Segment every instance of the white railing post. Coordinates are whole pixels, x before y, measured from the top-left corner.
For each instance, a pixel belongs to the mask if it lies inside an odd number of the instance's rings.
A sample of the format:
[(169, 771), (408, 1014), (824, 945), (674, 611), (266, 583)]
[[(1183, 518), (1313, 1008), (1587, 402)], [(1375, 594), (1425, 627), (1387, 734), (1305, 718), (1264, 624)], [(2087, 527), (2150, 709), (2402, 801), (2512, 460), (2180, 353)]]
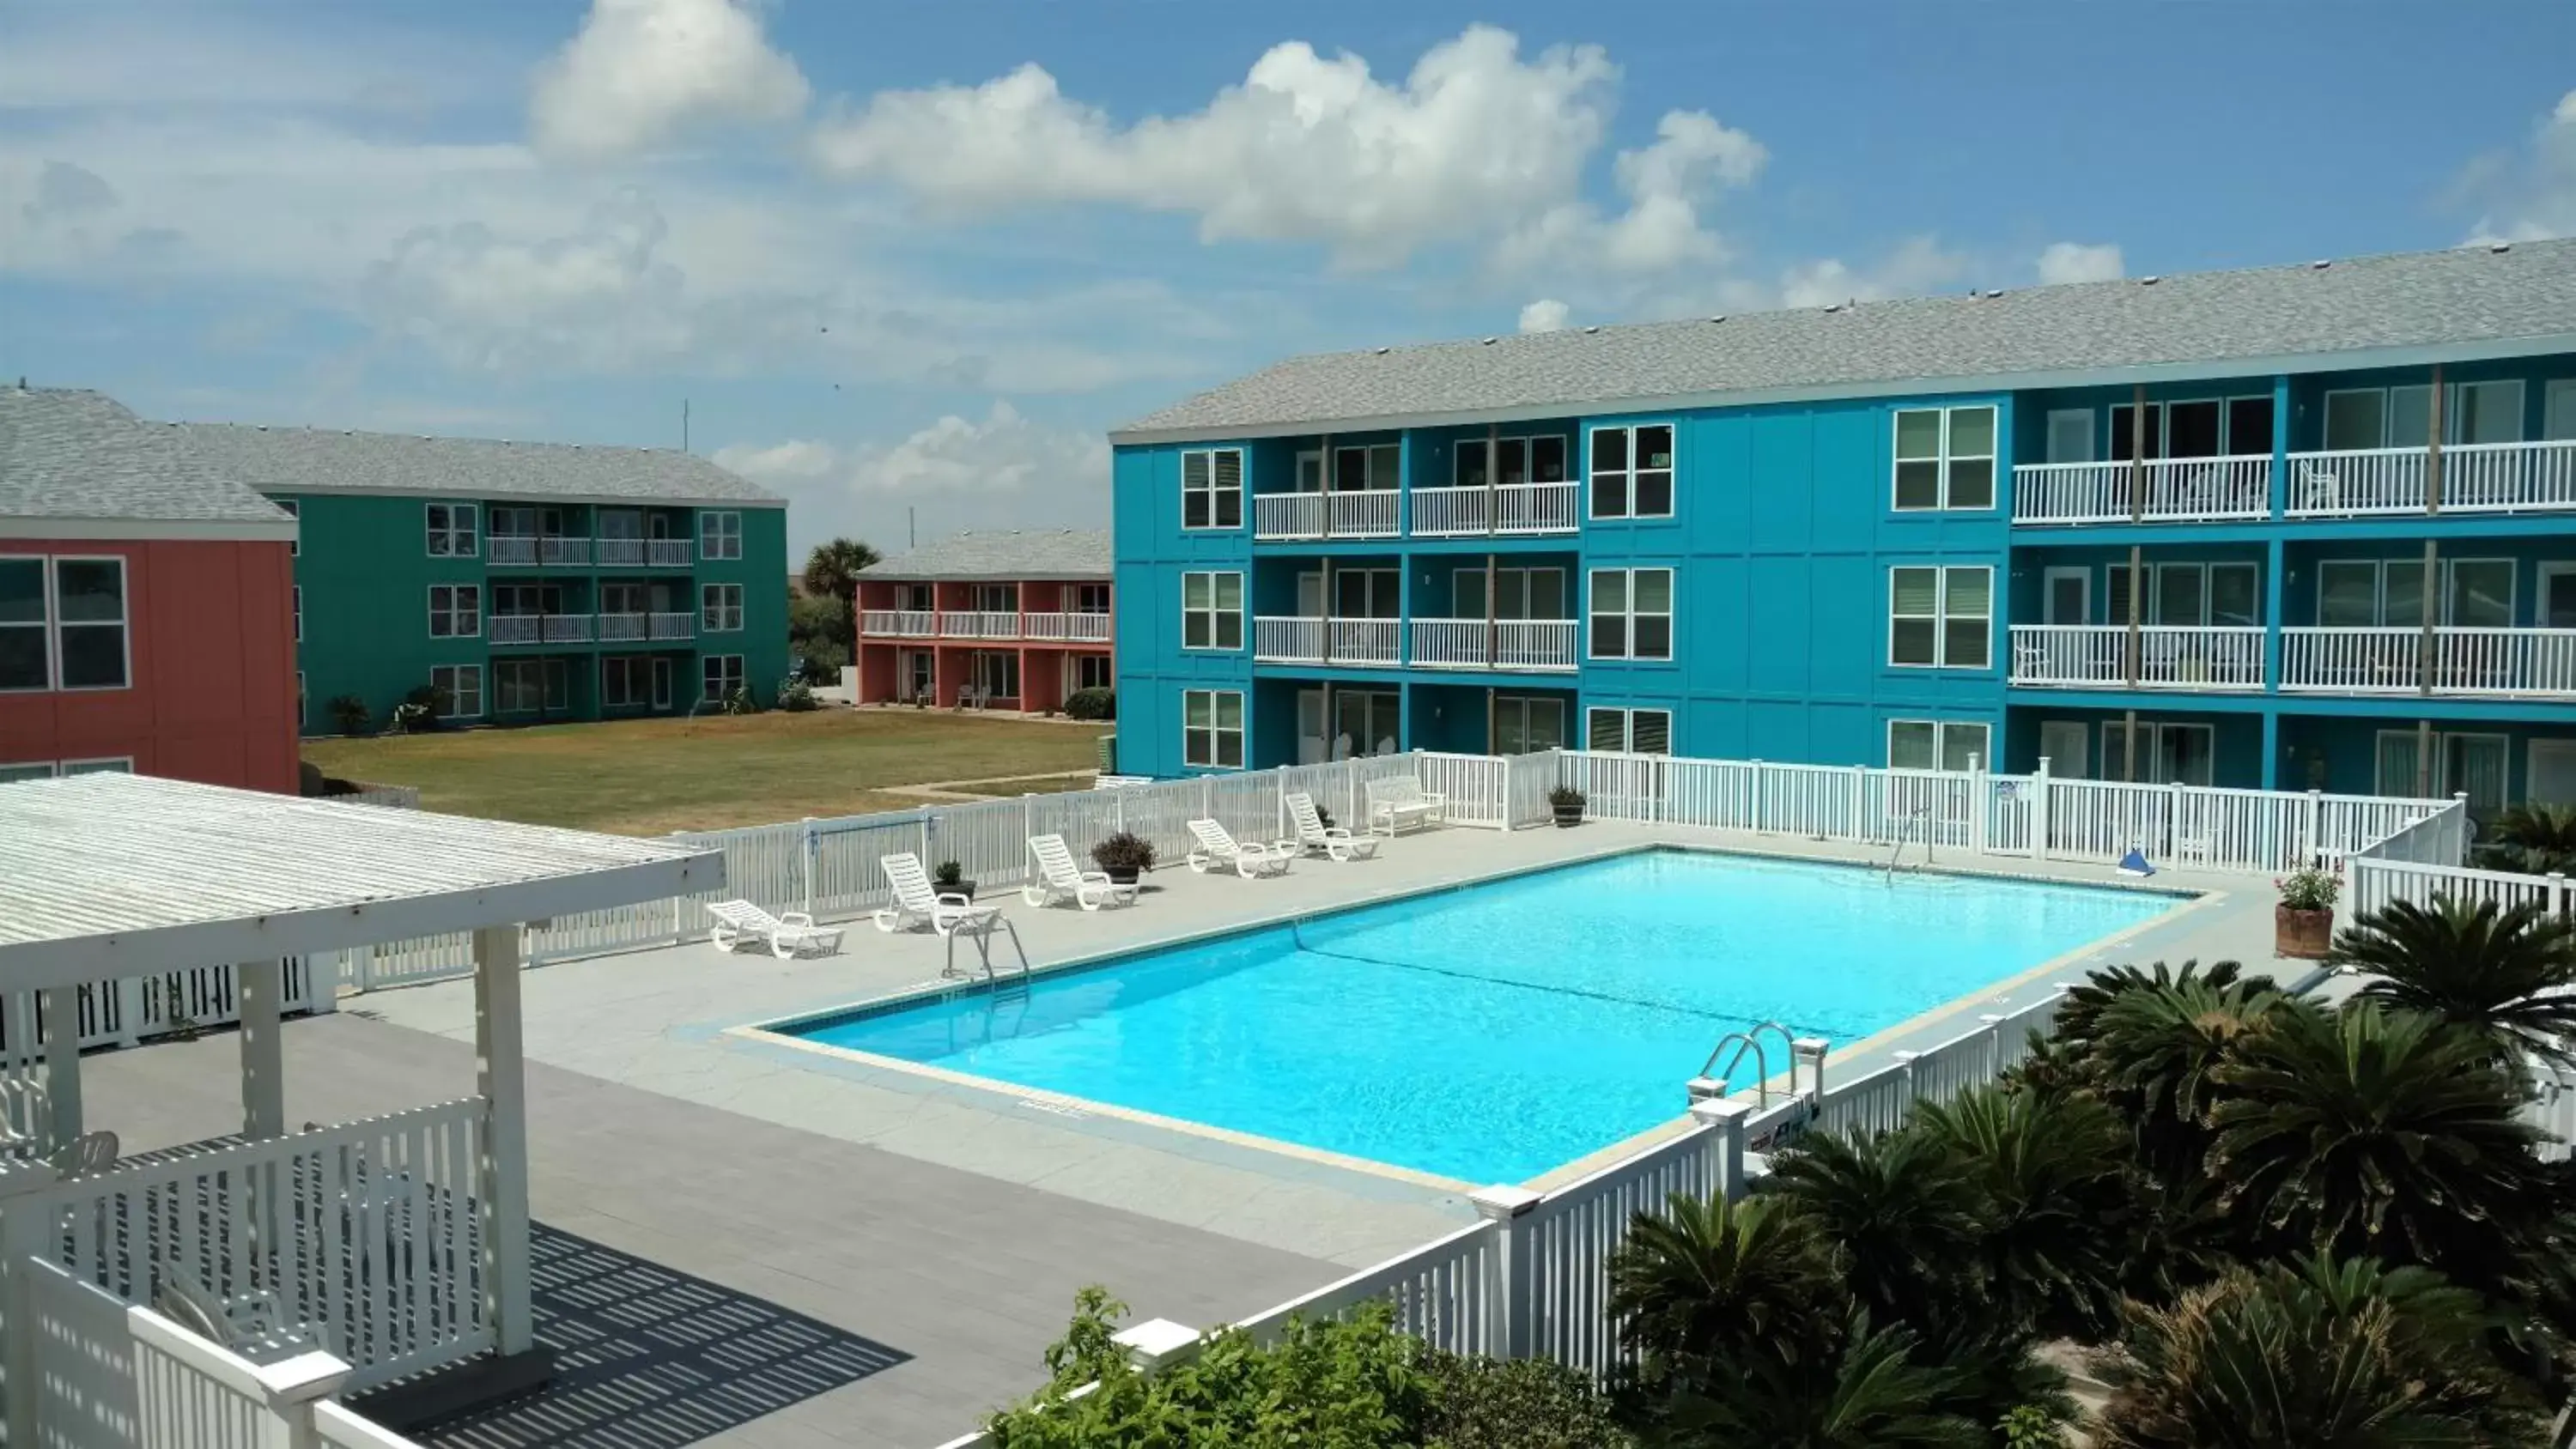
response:
[(2004, 1068), (2002, 1026), (2007, 1019), (2003, 1014), (1981, 1013), (1977, 1019), (1985, 1025), (1986, 1059), (1984, 1077), (1990, 1081), (1998, 1077)]
[(1526, 1218), (1542, 1200), (1541, 1194), (1519, 1186), (1503, 1185), (1475, 1189), (1468, 1196), (1473, 1207), (1493, 1228), (1485, 1260), (1486, 1352), (1498, 1359), (1529, 1358), (1535, 1336), (1530, 1288), (1534, 1283)]
[(1817, 1037), (1801, 1037), (1792, 1039), (1791, 1092), (1797, 1094), (1800, 1069), (1804, 1067), (1808, 1082), (1807, 1095), (1810, 1102), (1820, 1109), (1824, 1096), (1826, 1061), (1829, 1050), (1829, 1040)]
[(1749, 815), (1751, 828), (1757, 832), (1765, 829), (1767, 794), (1767, 773), (1761, 760), (1757, 758), (1750, 761)]
[(2559, 872), (2550, 872), (2547, 876), (2547, 912), (2553, 918), (2563, 918), (2566, 913), (2566, 876)]
[(1129, 1361), (1139, 1372), (1149, 1375), (1197, 1352), (1203, 1338), (1199, 1331), (1171, 1320), (1156, 1318), (1137, 1323), (1113, 1335), (1112, 1342), (1124, 1350)]
[(2301, 837), (2296, 858), (2305, 864), (2313, 864), (2324, 854), (2324, 848), (2320, 833), (2322, 824), (2322, 803), (2320, 790), (2310, 789), (2305, 795), (2300, 818)]
[(2038, 760), (2032, 778), (2032, 794), (2029, 856), (2036, 859), (2046, 856), (2051, 824), (2050, 813), (2051, 759), (2043, 754)]
[(1865, 839), (1867, 785), (1869, 773), (1865, 766), (1850, 766), (1850, 826), (1847, 838), (1856, 842)]
[(1909, 1111), (1913, 1103), (1918, 1100), (1916, 1082), (1917, 1075), (1916, 1061), (1924, 1054), (1912, 1051), (1901, 1050), (1891, 1053), (1892, 1060), (1898, 1065), (1901, 1088), (1898, 1116), (1900, 1120)]
[(1969, 773), (1971, 802), (1970, 843), (1973, 852), (1980, 855), (1987, 853), (1990, 812), (1990, 777), (1983, 756), (1972, 754)]
[(1745, 1160), (1745, 1120), (1755, 1109), (1753, 1104), (1732, 1100), (1719, 1099), (1694, 1102), (1688, 1112), (1695, 1121), (1716, 1128), (1710, 1147), (1714, 1163), (1715, 1190), (1710, 1196), (1732, 1201), (1742, 1198), (1746, 1187)]
[(144, 1006), (144, 981), (138, 975), (118, 979), (113, 986), (118, 1006), (117, 1045), (125, 1049), (138, 1045)]

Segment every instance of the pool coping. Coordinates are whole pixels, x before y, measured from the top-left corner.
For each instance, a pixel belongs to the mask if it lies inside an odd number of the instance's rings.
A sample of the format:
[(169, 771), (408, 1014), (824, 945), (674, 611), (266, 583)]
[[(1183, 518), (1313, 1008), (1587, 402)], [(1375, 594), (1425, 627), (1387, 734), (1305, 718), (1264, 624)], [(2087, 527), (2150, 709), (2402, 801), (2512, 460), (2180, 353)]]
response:
[[(1211, 929), (1182, 931), (1026, 968), (1021, 972), (960, 979), (945, 977), (854, 1001), (721, 1029), (724, 1036), (938, 1084), (1009, 1104), (1104, 1117), (1408, 1185), (1464, 1195), (1494, 1186), (1071, 1094), (812, 1040), (781, 1028), (890, 1013), (972, 992), (988, 992), (1004, 981), (1031, 981), (1091, 969), (1161, 951), (1634, 855), (1669, 850), (1865, 871), (1883, 867), (1753, 845), (1629, 839), (1553, 859), (1425, 884), (1383, 889), (1321, 910), (1309, 908), (1275, 912)], [(2019, 873), (1996, 865), (1937, 862), (1910, 871), (2070, 889), (2113, 890), (2169, 898), (2169, 909), (1868, 1035), (1839, 1050), (1849, 1057), (2001, 997), (2091, 956), (2228, 899), (2227, 891), (2153, 884), (2150, 879), (2071, 881)], [(1558, 1186), (1652, 1147), (1690, 1128), (1693, 1119), (1683, 1112), (1514, 1185), (1536, 1191)], [(1733, 1094), (1744, 1097), (1786, 1080), (1785, 1072)]]

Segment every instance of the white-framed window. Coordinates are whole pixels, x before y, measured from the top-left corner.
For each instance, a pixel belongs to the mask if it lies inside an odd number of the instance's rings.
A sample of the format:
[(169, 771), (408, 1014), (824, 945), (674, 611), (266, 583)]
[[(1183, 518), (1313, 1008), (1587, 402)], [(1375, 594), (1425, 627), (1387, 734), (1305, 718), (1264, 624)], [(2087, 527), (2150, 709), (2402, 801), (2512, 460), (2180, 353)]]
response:
[(1182, 528), (1187, 529), (1239, 529), (1243, 523), (1243, 453), (1241, 448), (1186, 450), (1180, 454), (1182, 481)]
[(610, 656), (601, 661), (601, 693), (603, 705), (609, 707), (640, 707), (648, 704), (650, 684), (650, 657)]
[(122, 557), (56, 557), (51, 560), (57, 684), (64, 691), (111, 690), (127, 688), (131, 681), (126, 564)]
[(271, 499), (272, 504), (292, 518), (298, 520), (299, 527), (297, 536), (290, 540), (290, 557), (300, 557), (300, 501), (293, 499)]
[(1596, 659), (1670, 660), (1673, 654), (1673, 570), (1669, 568), (1595, 569), (1590, 574), (1589, 654)]
[(1112, 661), (1107, 654), (1080, 654), (1075, 657), (1075, 689), (1104, 689), (1112, 687)]
[(1086, 583), (1073, 586), (1071, 612), (1086, 614), (1106, 614), (1111, 612), (1111, 602), (1110, 585), (1103, 583)]
[[(2432, 394), (2429, 383), (2378, 388), (2333, 389), (2325, 395), (2324, 446), (2328, 451), (2425, 447), (2431, 439)], [(2524, 392), (2521, 380), (2507, 379), (2446, 384), (2442, 438), (2446, 444), (2508, 443), (2522, 441)]]
[(1244, 645), (1243, 576), (1240, 572), (1186, 572), (1183, 576), (1183, 645), (1184, 649), (1240, 650)]
[(497, 713), (508, 714), (560, 711), (568, 708), (568, 669), (563, 658), (498, 661), (494, 667), (494, 702)]
[(733, 632), (743, 630), (743, 586), (738, 583), (705, 584), (701, 588), (702, 629), (709, 632)]
[(2141, 456), (2147, 460), (2267, 455), (2271, 451), (2274, 422), (2274, 398), (2268, 393), (2233, 396), (2159, 400), (2146, 403), (2142, 415), (2129, 403), (2109, 407), (2106, 461), (2129, 462)]
[(2214, 783), (2215, 729), (2211, 724), (2143, 719), (2136, 721), (2135, 738), (2138, 755), (2134, 768), (2129, 756), (2130, 732), (2125, 719), (2106, 719), (2099, 728), (2102, 780), (2208, 787)]
[[(1490, 480), (1496, 486), (1567, 482), (1568, 440), (1563, 434), (1495, 438), (1491, 448), (1496, 465)], [(1471, 438), (1458, 441), (1454, 457), (1454, 485), (1461, 487), (1483, 487), (1488, 485), (1488, 444), (1485, 438)]]
[(0, 692), (29, 692), (50, 690), (53, 682), (47, 559), (40, 555), (24, 556), (0, 556)]
[(1244, 764), (1244, 694), (1239, 690), (1183, 690), (1184, 760), (1188, 766), (1212, 768), (1241, 768)]
[(1586, 747), (1594, 751), (1652, 755), (1670, 754), (1672, 715), (1668, 709), (1595, 706), (1586, 711)]
[(1667, 423), (1596, 427), (1590, 432), (1590, 517), (1600, 519), (1671, 517), (1674, 513), (1675, 479), (1674, 425)]
[(437, 696), (436, 715), (443, 719), (477, 719), (484, 715), (484, 674), (483, 665), (464, 665), (436, 666), (431, 669), (431, 683)]
[(477, 556), (478, 505), (470, 503), (431, 503), (426, 506), (427, 553), (431, 556), (468, 558)]
[(702, 699), (708, 703), (720, 704), (745, 686), (744, 656), (737, 654), (704, 656), (702, 663)]
[(699, 514), (701, 559), (712, 561), (739, 560), (742, 556), (742, 515), (737, 511), (707, 511)]
[(1900, 566), (1889, 570), (1890, 641), (1889, 664), (1901, 667), (1988, 668), (1991, 664), (1992, 602), (1992, 567), (1982, 566)]
[(1990, 727), (1987, 723), (1917, 719), (1892, 719), (1888, 723), (1887, 762), (1890, 768), (1968, 771), (1982, 763), (1991, 770)]
[(1995, 506), (1997, 410), (1992, 404), (1895, 411), (1895, 428), (1893, 506), (1896, 511), (1951, 510), (1988, 510)]
[(479, 585), (431, 585), (428, 590), (429, 636), (435, 638), (477, 637), (482, 633), (481, 612), (481, 589)]
[(301, 585), (291, 586), (291, 603), (294, 641), (299, 643), (303, 642), (304, 635), (303, 616), (301, 604)]
[(1564, 747), (1566, 702), (1553, 696), (1496, 695), (1494, 702), (1493, 736), (1495, 753), (1508, 756)]
[(28, 780), (53, 778), (57, 774), (55, 763), (48, 761), (0, 763), (0, 785)]

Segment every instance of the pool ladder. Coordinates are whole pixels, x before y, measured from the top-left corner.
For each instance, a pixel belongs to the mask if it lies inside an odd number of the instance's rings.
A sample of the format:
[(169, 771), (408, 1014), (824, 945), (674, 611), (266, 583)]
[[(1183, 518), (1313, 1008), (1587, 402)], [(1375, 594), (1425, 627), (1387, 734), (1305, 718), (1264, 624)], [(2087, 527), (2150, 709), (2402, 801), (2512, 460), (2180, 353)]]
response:
[[(1917, 827), (1927, 826), (1932, 814), (1931, 808), (1927, 806), (1908, 813), (1904, 818), (1904, 827), (1900, 832), (1883, 873), (1889, 881), (1900, 864), (1906, 845), (1916, 837)], [(1924, 849), (1924, 869), (1931, 865), (1931, 842), (1927, 829), (1922, 838)]]
[[(1725, 1084), (1748, 1051), (1754, 1056), (1757, 1072), (1757, 1100), (1759, 1108), (1768, 1108), (1771, 1078), (1761, 1040), (1764, 1033), (1776, 1033), (1788, 1051), (1793, 1080), (1789, 1092), (1795, 1095), (1796, 1044), (1788, 1029), (1777, 1021), (1766, 1021), (1745, 1031), (1732, 1032), (1718, 1040), (1698, 1076)], [(1731, 1044), (1736, 1048), (1732, 1056), (1727, 1056), (1722, 1068), (1719, 1060)]]

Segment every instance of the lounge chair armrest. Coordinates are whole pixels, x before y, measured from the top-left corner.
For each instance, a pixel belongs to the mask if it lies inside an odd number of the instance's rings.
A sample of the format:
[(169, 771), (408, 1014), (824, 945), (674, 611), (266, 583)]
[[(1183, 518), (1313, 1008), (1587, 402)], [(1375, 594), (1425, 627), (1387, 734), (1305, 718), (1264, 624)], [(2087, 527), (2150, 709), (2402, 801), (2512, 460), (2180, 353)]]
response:
[(958, 892), (941, 892), (935, 897), (938, 905), (963, 909), (971, 909), (975, 905), (971, 896)]
[(800, 927), (811, 928), (816, 924), (811, 913), (800, 911), (782, 912), (777, 919), (783, 924)]

